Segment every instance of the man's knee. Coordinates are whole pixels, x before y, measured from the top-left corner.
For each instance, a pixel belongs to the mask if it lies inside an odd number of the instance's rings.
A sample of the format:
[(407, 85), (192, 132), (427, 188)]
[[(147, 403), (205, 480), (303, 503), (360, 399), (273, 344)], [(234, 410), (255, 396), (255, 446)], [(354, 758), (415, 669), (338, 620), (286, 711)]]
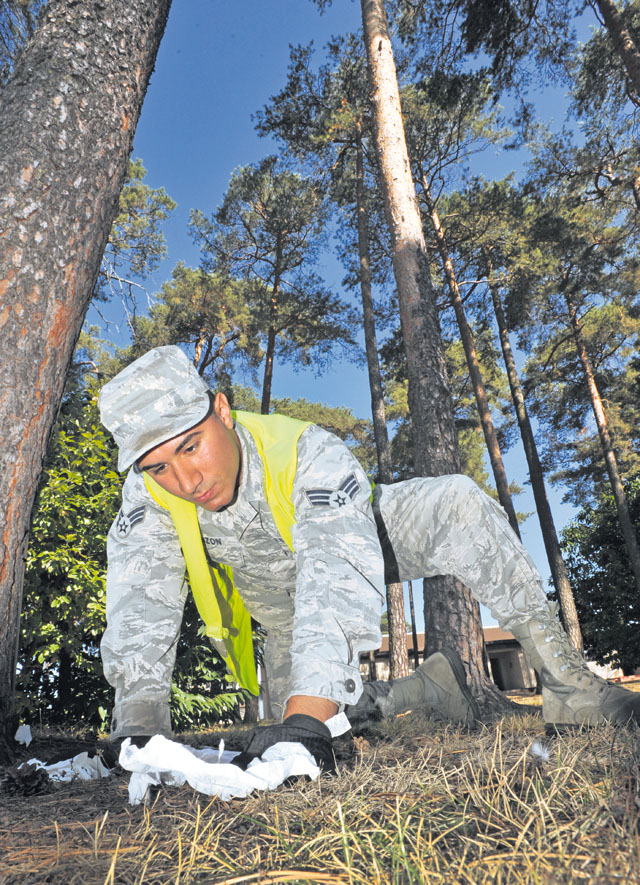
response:
[(472, 496), (479, 492), (483, 494), (475, 481), (465, 474), (450, 474), (445, 478), (448, 486), (457, 496)]
[(449, 498), (450, 509), (457, 515), (459, 521), (473, 524), (489, 517), (498, 517), (502, 519), (507, 519), (506, 514), (498, 502), (483, 491), (474, 480), (463, 474), (452, 474), (446, 477), (447, 485), (444, 495)]
[(476, 483), (469, 477), (463, 474), (452, 474), (446, 477), (446, 486), (443, 494), (447, 498), (455, 505), (462, 506), (465, 510), (472, 509), (482, 506), (485, 495)]

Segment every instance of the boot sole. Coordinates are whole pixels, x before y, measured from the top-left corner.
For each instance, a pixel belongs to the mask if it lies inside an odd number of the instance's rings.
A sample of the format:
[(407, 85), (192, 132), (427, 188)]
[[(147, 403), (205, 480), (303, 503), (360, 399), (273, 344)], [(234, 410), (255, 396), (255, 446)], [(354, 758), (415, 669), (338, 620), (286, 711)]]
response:
[(545, 734), (549, 737), (557, 735), (570, 734), (595, 729), (599, 727), (611, 725), (615, 727), (638, 727), (635, 720), (632, 716), (625, 720), (608, 719), (604, 717), (600, 720), (596, 722), (586, 720), (579, 723), (575, 722), (563, 723), (555, 722), (545, 723)]
[[(628, 712), (626, 716), (620, 713), (612, 712), (608, 717), (605, 713), (591, 712), (582, 719), (578, 719), (579, 714), (569, 710), (569, 716), (561, 698), (557, 698), (551, 690), (543, 686), (542, 694), (543, 702), (543, 713), (545, 720), (545, 730), (547, 734), (570, 732), (582, 729), (589, 729), (608, 724), (623, 726), (634, 723), (635, 717), (633, 712)], [(564, 722), (565, 717), (569, 720)], [(570, 718), (572, 713), (574, 718)]]

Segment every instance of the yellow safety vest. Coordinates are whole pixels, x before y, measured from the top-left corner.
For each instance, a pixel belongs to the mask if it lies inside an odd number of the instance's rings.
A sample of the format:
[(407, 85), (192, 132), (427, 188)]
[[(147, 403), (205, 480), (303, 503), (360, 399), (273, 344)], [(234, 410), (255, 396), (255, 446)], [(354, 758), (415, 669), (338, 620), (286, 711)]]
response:
[[(259, 694), (252, 637), (251, 618), (234, 584), (231, 567), (209, 562), (199, 526), (196, 505), (164, 490), (146, 471), (143, 479), (154, 500), (170, 512), (183, 552), (195, 603), (205, 626), (205, 634), (225, 646), (223, 657), (228, 670), (236, 681), (254, 695)], [(235, 410), (232, 415), (251, 435), (263, 463), (265, 494), (276, 526), (283, 539), (292, 551), (292, 528), (295, 521), (292, 498), (293, 482), (297, 466), (297, 444), (300, 436), (310, 423), (279, 415), (261, 415)]]

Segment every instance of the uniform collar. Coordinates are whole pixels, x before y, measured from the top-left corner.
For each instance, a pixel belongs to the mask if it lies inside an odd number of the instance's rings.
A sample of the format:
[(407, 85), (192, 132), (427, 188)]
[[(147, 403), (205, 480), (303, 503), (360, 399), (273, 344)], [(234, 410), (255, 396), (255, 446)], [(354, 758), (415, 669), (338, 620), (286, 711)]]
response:
[(243, 521), (253, 519), (266, 499), (263, 488), (263, 472), (261, 460), (254, 442), (249, 432), (236, 421), (234, 427), (240, 442), (242, 457), (242, 474), (237, 496), (235, 503), (227, 509), (234, 515), (234, 521)]

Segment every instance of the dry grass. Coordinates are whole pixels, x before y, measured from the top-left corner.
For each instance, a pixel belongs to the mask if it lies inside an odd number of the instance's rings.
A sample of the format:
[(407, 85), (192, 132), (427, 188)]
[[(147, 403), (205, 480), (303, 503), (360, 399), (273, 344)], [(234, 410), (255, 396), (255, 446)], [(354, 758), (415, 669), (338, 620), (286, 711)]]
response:
[[(416, 716), (404, 716), (340, 747), (343, 760), (340, 776), (282, 786), (276, 791), (226, 803), (199, 795), (188, 788), (160, 789), (149, 808), (127, 806), (127, 775), (99, 782), (60, 786), (51, 794), (15, 799), (0, 795), (0, 884), (8, 885), (45, 882), (84, 885), (95, 883), (206, 883), (232, 885), (248, 883), (338, 883), (365, 885), (376, 883), (626, 883), (640, 882), (640, 850), (638, 830), (639, 753), (637, 729), (600, 728), (548, 739), (539, 713), (534, 710), (471, 734)], [(548, 761), (529, 753), (534, 740), (541, 740), (549, 749)], [(211, 734), (198, 742), (214, 742)]]

